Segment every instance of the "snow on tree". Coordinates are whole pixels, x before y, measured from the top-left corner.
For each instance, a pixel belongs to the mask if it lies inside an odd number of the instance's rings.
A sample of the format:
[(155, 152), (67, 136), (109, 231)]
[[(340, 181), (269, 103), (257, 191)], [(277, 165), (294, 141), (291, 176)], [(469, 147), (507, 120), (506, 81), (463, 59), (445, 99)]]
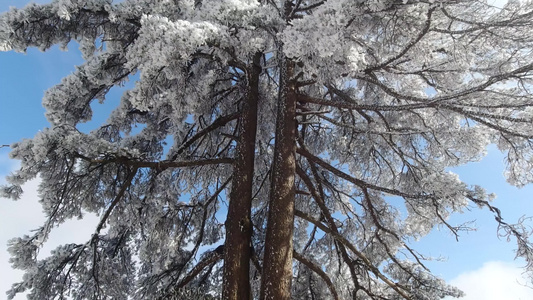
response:
[[(501, 10), (484, 1), (464, 0), (285, 0), (173, 0), (126, 0), (115, 4), (110, 0), (55, 0), (50, 3), (11, 10), (0, 16), (0, 49), (24, 52), (29, 46), (45, 50), (56, 44), (64, 46), (76, 40), (86, 61), (42, 98), (50, 126), (32, 138), (12, 145), (11, 157), (21, 161), (21, 169), (9, 176), (1, 195), (17, 199), (23, 183), (39, 176), (41, 203), (48, 219), (34, 234), (11, 240), (12, 266), (26, 272), (22, 282), (14, 284), (8, 298), (25, 291), (32, 299), (162, 299), (205, 296), (227, 299), (434, 299), (462, 294), (425, 268), (424, 259), (407, 241), (420, 238), (442, 225), (456, 235), (464, 228), (448, 223), (447, 218), (473, 204), (492, 212), (501, 231), (518, 242), (517, 256), (525, 258), (533, 271), (533, 249), (523, 225), (506, 223), (484, 188), (463, 182), (447, 169), (481, 159), (490, 143), (506, 153), (508, 182), (520, 186), (533, 182), (533, 99), (532, 92), (533, 1), (511, 1)], [(87, 243), (61, 245), (48, 258), (37, 260), (36, 253), (56, 225), (87, 212), (96, 213), (102, 218)], [(91, 102), (106, 101), (106, 92), (130, 79), (135, 81), (104, 124), (87, 133), (78, 126), (92, 119)]]

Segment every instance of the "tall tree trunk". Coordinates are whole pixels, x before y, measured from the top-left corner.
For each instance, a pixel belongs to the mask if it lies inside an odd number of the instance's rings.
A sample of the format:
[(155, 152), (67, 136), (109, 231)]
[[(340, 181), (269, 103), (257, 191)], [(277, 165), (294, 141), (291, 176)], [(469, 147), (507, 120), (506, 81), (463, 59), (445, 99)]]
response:
[(237, 143), (232, 183), (227, 219), (225, 224), (226, 230), (226, 237), (224, 257), (223, 300), (243, 300), (250, 299), (251, 293), (249, 279), (250, 259), (251, 253), (250, 249), (252, 232), (251, 217), (251, 204), (252, 196), (257, 120), (257, 111), (259, 95), (259, 78), (262, 69), (260, 65), (261, 53), (256, 53), (253, 59), (252, 66), (247, 69), (248, 93), (243, 102), (239, 123), (239, 135)]
[[(290, 299), (291, 293), (292, 269), (294, 213), (296, 150), (296, 99), (293, 85), (290, 81), (293, 74), (294, 64), (286, 58), (280, 58), (280, 84), (277, 114), (275, 144), (269, 208), (266, 234), (263, 272), (261, 290), (261, 300), (285, 300)], [(278, 55), (283, 55), (280, 49)]]

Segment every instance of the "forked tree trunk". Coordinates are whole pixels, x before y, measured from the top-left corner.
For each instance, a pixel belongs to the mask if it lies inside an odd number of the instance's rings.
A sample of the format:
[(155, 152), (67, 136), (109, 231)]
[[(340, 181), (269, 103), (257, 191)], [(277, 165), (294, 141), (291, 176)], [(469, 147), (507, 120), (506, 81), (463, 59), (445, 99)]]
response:
[(259, 77), (261, 72), (260, 59), (262, 54), (258, 53), (254, 56), (252, 67), (247, 70), (248, 96), (244, 99), (239, 120), (239, 134), (237, 142), (232, 183), (227, 219), (225, 224), (226, 232), (224, 259), (223, 292), (222, 300), (249, 300), (251, 293), (249, 280), (250, 258), (251, 253), (250, 249), (252, 232), (251, 219), (251, 206), (254, 168), (255, 148), (257, 121), (257, 104), (259, 97)]
[(296, 99), (293, 85), (289, 82), (293, 74), (294, 64), (285, 58), (280, 61), (280, 82), (276, 126), (276, 132), (269, 207), (264, 254), (264, 263), (261, 288), (261, 300), (290, 300), (291, 292), (292, 270), (294, 213), (296, 150)]

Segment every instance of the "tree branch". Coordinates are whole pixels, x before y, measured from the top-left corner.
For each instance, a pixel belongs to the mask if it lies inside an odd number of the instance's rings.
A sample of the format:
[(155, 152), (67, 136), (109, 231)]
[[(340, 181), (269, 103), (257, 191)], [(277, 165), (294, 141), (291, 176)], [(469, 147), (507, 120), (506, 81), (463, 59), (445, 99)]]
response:
[(137, 168), (149, 168), (162, 171), (170, 168), (191, 167), (208, 165), (219, 164), (232, 164), (234, 159), (230, 158), (220, 158), (199, 160), (185, 161), (175, 161), (165, 160), (157, 162), (141, 161), (136, 160), (132, 158), (124, 157), (118, 157), (114, 159), (91, 159), (83, 157), (81, 158), (93, 164), (97, 164), (118, 163), (125, 165), (130, 166)]
[(322, 279), (326, 284), (331, 293), (335, 300), (339, 300), (340, 299), (338, 294), (333, 283), (327, 274), (319, 267), (299, 253), (295, 251), (293, 251), (293, 257), (298, 261), (302, 263), (322, 278)]
[(124, 182), (121, 188), (115, 198), (109, 206), (107, 210), (105, 212), (97, 226), (95, 233), (93, 235), (93, 239), (97, 237), (111, 213), (114, 208), (123, 197), (126, 191), (131, 185), (134, 178), (137, 173), (138, 168), (134, 168), (130, 173)]
[[(298, 164), (297, 166), (297, 173), (307, 187), (316, 203), (317, 203), (322, 212), (322, 214), (331, 228), (331, 230), (339, 234), (338, 229), (331, 215), (329, 210), (326, 205), (324, 199), (324, 193), (322, 187), (320, 183), (319, 178), (315, 178), (320, 192), (320, 195), (314, 187), (311, 180), (304, 171)], [(357, 292), (361, 287), (357, 278), (357, 275), (353, 265), (352, 260), (347, 253), (346, 249), (342, 243), (335, 243), (339, 250), (343, 259), (348, 266), (355, 286), (354, 297)], [(314, 176), (317, 177), (316, 167), (313, 171)]]
[(203, 239), (208, 212), (208, 208), (211, 203), (218, 198), (218, 197), (226, 187), (229, 183), (231, 181), (232, 177), (230, 176), (214, 193), (202, 206), (203, 210), (202, 219), (200, 227), (200, 231), (198, 234), (195, 245), (193, 249), (188, 257), (185, 261), (188, 263), (196, 254), (203, 240)]
[(421, 194), (410, 194), (397, 190), (379, 186), (368, 183), (362, 180), (356, 178), (334, 167), (320, 158), (312, 154), (304, 148), (297, 148), (297, 153), (307, 158), (314, 163), (322, 167), (337, 176), (358, 186), (361, 188), (368, 188), (390, 194), (413, 199), (422, 198), (426, 199), (431, 197)]
[(189, 273), (177, 286), (177, 288), (182, 288), (186, 285), (192, 280), (206, 267), (214, 263), (215, 263), (223, 257), (223, 251), (219, 251), (219, 247), (210, 253), (193, 268)]
[(230, 115), (217, 118), (213, 123), (201, 130), (188, 140), (181, 145), (176, 152), (175, 156), (170, 160), (175, 160), (179, 154), (181, 154), (185, 149), (191, 145), (200, 138), (216, 129), (225, 125), (231, 121), (237, 119), (239, 115), (238, 113), (235, 113)]
[(431, 18), (434, 11), (437, 7), (435, 7), (437, 6), (430, 8), (427, 13), (427, 18), (425, 22), (424, 27), (420, 33), (413, 40), (408, 43), (407, 44), (405, 48), (401, 50), (398, 54), (392, 57), (376, 66), (372, 67), (368, 70), (364, 70), (367, 71), (367, 72), (383, 68), (392, 62), (402, 57), (426, 35), (430, 28), (431, 22)]
[(382, 274), (380, 270), (372, 264), (372, 262), (349, 241), (341, 235), (332, 231), (329, 227), (325, 226), (324, 224), (303, 212), (299, 210), (295, 209), (295, 215), (315, 225), (323, 231), (331, 236), (343, 244), (351, 250), (367, 267), (374, 275), (380, 279), (395, 291), (406, 300), (410, 300), (412, 299), (408, 294), (408, 292), (403, 290), (400, 286)]
[(383, 111), (396, 111), (407, 110), (420, 109), (432, 107), (435, 107), (435, 104), (431, 102), (423, 102), (411, 104), (397, 105), (373, 105), (357, 104), (356, 100), (349, 97), (346, 94), (344, 98), (340, 98), (348, 102), (333, 101), (329, 101), (322, 99), (316, 98), (308, 95), (302, 94), (297, 94), (298, 101), (303, 102), (316, 104), (339, 108), (340, 109), (360, 110)]

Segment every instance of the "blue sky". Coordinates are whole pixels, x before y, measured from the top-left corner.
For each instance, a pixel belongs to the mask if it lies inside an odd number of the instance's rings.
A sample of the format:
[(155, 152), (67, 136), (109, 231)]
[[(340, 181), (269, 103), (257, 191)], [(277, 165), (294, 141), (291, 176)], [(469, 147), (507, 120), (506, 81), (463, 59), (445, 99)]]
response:
[[(435, 230), (427, 237), (414, 244), (423, 254), (443, 257), (447, 261), (427, 263), (431, 269), (437, 274), (457, 285), (467, 292), (466, 300), (481, 299), (533, 299), (533, 290), (522, 286), (527, 283), (518, 267), (525, 264), (520, 260), (514, 261), (515, 240), (509, 241), (498, 239), (496, 223), (491, 212), (474, 208), (468, 213), (451, 216), (450, 223), (456, 224), (474, 220), (478, 231), (461, 234), (459, 242), (443, 228)], [(56, 46), (44, 53), (30, 48), (26, 54), (10, 52), (0, 52), (0, 131), (0, 145), (9, 144), (23, 139), (32, 137), (41, 129), (47, 126), (41, 99), (45, 90), (60, 82), (62, 78), (74, 70), (76, 64), (80, 64), (82, 60), (75, 44), (71, 44), (68, 51), (60, 51)], [(478, 184), (497, 194), (494, 204), (502, 210), (505, 221), (512, 223), (522, 216), (533, 216), (533, 185), (518, 189), (507, 184), (502, 174), (504, 169), (503, 155), (491, 146), (488, 156), (480, 162), (474, 163), (452, 170), (460, 175), (461, 179), (470, 184)], [(44, 219), (38, 201), (37, 188), (38, 180), (34, 180), (25, 185), (25, 194), (22, 199), (16, 202), (0, 198), (0, 295), (9, 288), (10, 284), (20, 278), (21, 273), (11, 269), (7, 261), (9, 257), (5, 246), (8, 239), (28, 233), (32, 229), (38, 227)], [(45, 256), (55, 245), (74, 241), (81, 242), (88, 238), (96, 221), (95, 216), (88, 216), (86, 220), (69, 222), (59, 227), (40, 254)], [(4, 182), (3, 177), (16, 168), (17, 163), (8, 159), (9, 148), (0, 148), (0, 183)], [(0, 12), (7, 11), (9, 6), (21, 7), (30, 1), (24, 0), (0, 0)], [(105, 118), (106, 106), (95, 104), (97, 118), (101, 121)], [(117, 103), (120, 91), (116, 91), (107, 99), (111, 102)], [(45, 3), (50, 1), (42, 0), (33, 2)]]

